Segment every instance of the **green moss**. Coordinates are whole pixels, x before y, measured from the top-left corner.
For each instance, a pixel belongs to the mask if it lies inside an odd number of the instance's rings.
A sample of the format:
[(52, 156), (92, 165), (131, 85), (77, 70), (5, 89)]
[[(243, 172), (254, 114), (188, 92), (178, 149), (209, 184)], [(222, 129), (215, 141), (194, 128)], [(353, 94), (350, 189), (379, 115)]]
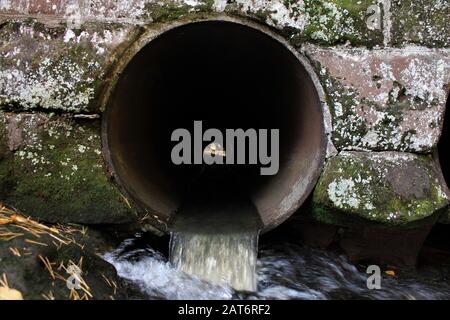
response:
[(161, 5), (156, 3), (149, 3), (145, 5), (145, 9), (148, 13), (148, 15), (152, 18), (154, 22), (161, 22), (174, 20), (179, 18), (189, 13), (190, 6), (184, 5), (179, 6), (171, 3)]
[(369, 30), (366, 25), (366, 11), (369, 6), (374, 4), (378, 6), (377, 1), (371, 0), (356, 1), (348, 0), (330, 0), (326, 1), (316, 0), (305, 0), (305, 10), (309, 17), (307, 26), (304, 31), (308, 38), (313, 41), (326, 45), (331, 45), (349, 42), (354, 45), (366, 45), (370, 47), (383, 44), (383, 35), (381, 30)]
[(402, 45), (406, 43), (413, 43), (433, 47), (448, 47), (450, 44), (450, 26), (448, 22), (450, 14), (450, 3), (446, 1), (418, 0), (394, 0), (391, 5), (392, 19), (392, 39), (393, 45)]
[(28, 145), (16, 152), (14, 156), (0, 162), (0, 172), (8, 170), (8, 179), (3, 179), (13, 185), (10, 189), (3, 188), (1, 198), (5, 202), (17, 208), (26, 214), (51, 222), (75, 222), (91, 224), (98, 223), (115, 223), (132, 222), (136, 217), (136, 211), (129, 207), (124, 197), (110, 181), (104, 166), (100, 151), (99, 122), (81, 127), (66, 121), (62, 122), (60, 117), (56, 117), (43, 125), (42, 132), (32, 134), (36, 139), (34, 143)]
[[(320, 178), (313, 195), (312, 213), (315, 219), (329, 224), (346, 225), (363, 221), (383, 224), (393, 226), (407, 226), (435, 215), (446, 206), (448, 202), (442, 191), (434, 172), (431, 159), (426, 156), (409, 156), (403, 159), (390, 155), (377, 159), (370, 157), (368, 153), (345, 153), (330, 160), (325, 167), (324, 171)], [(395, 179), (400, 180), (405, 186), (399, 187)]]

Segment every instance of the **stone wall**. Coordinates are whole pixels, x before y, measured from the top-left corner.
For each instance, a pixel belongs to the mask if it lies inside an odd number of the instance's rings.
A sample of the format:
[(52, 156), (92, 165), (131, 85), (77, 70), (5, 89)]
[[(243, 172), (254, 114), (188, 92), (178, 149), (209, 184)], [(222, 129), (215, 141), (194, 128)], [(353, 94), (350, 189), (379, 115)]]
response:
[[(159, 29), (175, 21), (190, 21), (225, 15), (249, 19), (268, 26), (289, 41), (298, 51), (306, 56), (315, 68), (326, 94), (325, 108), (331, 115), (332, 127), (327, 161), (312, 198), (311, 215), (319, 221), (344, 226), (366, 221), (388, 226), (405, 227), (425, 221), (449, 220), (448, 206), (450, 194), (441, 174), (435, 151), (442, 127), (450, 80), (450, 27), (448, 23), (450, 3), (440, 0), (325, 0), (274, 0), (132, 0), (0, 0), (0, 192), (0, 199), (25, 213), (52, 222), (103, 223), (121, 223), (151, 218), (151, 214), (143, 212), (124, 196), (110, 178), (101, 156), (100, 121), (102, 111), (102, 95), (111, 78), (113, 67), (123, 53), (142, 33)], [(368, 7), (374, 5), (380, 10), (380, 28), (368, 28), (366, 21), (372, 14)]]

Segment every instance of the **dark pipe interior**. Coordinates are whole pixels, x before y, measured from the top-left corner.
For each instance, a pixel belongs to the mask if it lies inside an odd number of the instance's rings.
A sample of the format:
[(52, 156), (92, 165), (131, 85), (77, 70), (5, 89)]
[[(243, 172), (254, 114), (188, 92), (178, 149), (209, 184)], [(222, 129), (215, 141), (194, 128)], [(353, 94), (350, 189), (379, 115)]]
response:
[[(153, 40), (136, 54), (120, 76), (110, 100), (107, 115), (107, 141), (113, 167), (121, 183), (133, 198), (154, 212), (164, 220), (171, 217), (183, 201), (189, 188), (202, 169), (199, 165), (175, 165), (170, 161), (171, 150), (175, 143), (171, 142), (171, 133), (178, 128), (186, 128), (192, 132), (193, 120), (203, 120), (203, 128), (233, 129), (238, 128), (280, 128), (280, 170), (276, 176), (259, 176), (259, 165), (229, 165), (221, 178), (225, 186), (251, 198), (262, 216), (264, 224), (268, 225), (299, 205), (300, 198), (291, 203), (283, 202), (292, 192), (307, 192), (307, 187), (295, 186), (303, 178), (305, 186), (320, 166), (323, 137), (322, 116), (319, 98), (313, 83), (303, 65), (286, 47), (263, 32), (240, 24), (221, 21), (211, 21), (189, 24), (169, 30)], [(205, 184), (204, 189), (211, 188), (211, 184)]]
[(447, 99), (445, 116), (444, 117), (444, 122), (442, 131), (440, 139), (438, 144), (438, 148), (439, 160), (444, 178), (448, 186), (450, 186), (450, 151), (449, 153), (450, 145), (450, 94)]

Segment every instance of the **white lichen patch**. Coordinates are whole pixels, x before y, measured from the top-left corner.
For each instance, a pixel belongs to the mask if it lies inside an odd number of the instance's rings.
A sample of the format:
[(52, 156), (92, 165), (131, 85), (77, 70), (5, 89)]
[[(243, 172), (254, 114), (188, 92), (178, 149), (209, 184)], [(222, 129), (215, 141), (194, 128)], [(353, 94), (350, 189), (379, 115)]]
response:
[(106, 0), (92, 0), (91, 4), (87, 12), (85, 12), (85, 16), (91, 17), (90, 16), (94, 15), (101, 19), (108, 20), (133, 22), (137, 22), (145, 13), (145, 6), (148, 1), (139, 0), (135, 1), (123, 0), (117, 0), (113, 2)]
[(434, 103), (443, 103), (447, 97), (446, 92), (443, 87), (450, 79), (449, 75), (450, 69), (450, 59), (447, 57), (439, 59), (438, 57), (423, 57), (411, 58), (405, 69), (400, 72), (400, 78), (402, 82), (406, 84), (406, 92), (409, 96), (418, 98), (425, 102), (429, 107)]
[[(447, 205), (449, 200), (434, 169), (433, 162), (430, 157), (416, 155), (411, 153), (393, 152), (379, 152), (375, 153), (363, 152), (348, 152), (344, 151), (329, 161), (315, 191), (314, 200), (318, 204), (322, 204), (337, 209), (341, 212), (384, 223), (406, 223), (430, 216)], [(334, 211), (328, 211), (330, 215)]]
[[(53, 63), (49, 58), (43, 60), (41, 64), (35, 72), (31, 73), (18, 69), (0, 70), (0, 98), (3, 104), (7, 105), (11, 104), (20, 105), (23, 109), (27, 110), (39, 107), (46, 109), (58, 109), (66, 111), (82, 111), (86, 110), (91, 99), (94, 97), (93, 78), (86, 78), (86, 70), (80, 66), (68, 60), (61, 60)], [(79, 91), (79, 86), (82, 81), (86, 87)], [(29, 64), (25, 62), (25, 70)]]
[[(17, 123), (22, 141), (19, 146), (18, 150), (14, 153), (17, 161), (34, 173), (53, 182), (57, 179), (61, 179), (68, 181), (76, 175), (81, 174), (94, 173), (98, 167), (95, 159), (101, 160), (100, 155), (97, 151), (100, 143), (100, 139), (99, 135), (90, 135), (89, 145), (79, 144), (74, 146), (75, 151), (71, 151), (66, 147), (81, 138), (82, 136), (76, 134), (84, 131), (81, 128), (72, 126), (69, 121), (51, 120), (45, 115), (38, 113), (31, 113), (9, 114), (0, 113), (7, 123)], [(93, 160), (88, 169), (84, 168), (80, 174), (80, 159), (86, 159), (90, 157)], [(72, 134), (74, 142), (67, 141), (68, 131)], [(50, 138), (54, 143), (47, 143)], [(60, 145), (56, 147), (54, 142)], [(83, 179), (80, 175), (77, 179)], [(45, 138), (47, 134), (49, 138)], [(80, 156), (76, 156), (78, 152)]]
[(376, 50), (341, 48), (328, 49), (306, 44), (304, 49), (312, 59), (320, 63), (319, 74), (330, 99), (333, 118), (333, 136), (336, 147), (341, 150), (393, 150), (415, 152), (428, 152), (436, 146), (438, 140), (447, 98), (447, 85), (450, 81), (450, 49), (429, 49), (412, 46), (402, 49), (376, 49)]
[(105, 72), (106, 64), (114, 48), (124, 43), (130, 31), (128, 27), (118, 27), (110, 28), (106, 24), (99, 29), (86, 27), (82, 30), (66, 29), (59, 28), (55, 29), (36, 22), (26, 22), (12, 21), (4, 28), (10, 28), (11, 32), (6, 33), (5, 46), (0, 46), (0, 60), (2, 64), (0, 71), (0, 105), (9, 108), (29, 110), (37, 108), (59, 110), (73, 112), (87, 112), (95, 95), (95, 91)]
[(360, 200), (358, 196), (355, 191), (355, 182), (350, 179), (338, 179), (329, 184), (328, 189), (328, 194), (330, 198), (333, 202), (336, 207), (343, 208), (347, 206), (357, 209), (360, 205)]
[(267, 15), (266, 23), (277, 28), (281, 29), (285, 27), (290, 27), (299, 30), (303, 30), (308, 22), (308, 18), (306, 14), (303, 0), (293, 2), (276, 0), (273, 1), (269, 0), (236, 0), (235, 2), (238, 4), (243, 12), (255, 14), (264, 13)]
[[(334, 206), (341, 209), (362, 209), (369, 210), (375, 209), (375, 205), (370, 201), (373, 196), (372, 185), (372, 176), (364, 172), (364, 179), (361, 174), (357, 174), (356, 176), (348, 177), (343, 176), (332, 181), (328, 186), (327, 190), (329, 199), (333, 202)], [(349, 163), (354, 162), (350, 159), (348, 159)], [(340, 173), (343, 173), (342, 169)]]
[(87, 147), (83, 145), (78, 145), (77, 150), (79, 151), (77, 152), (84, 153), (85, 153), (88, 148), (89, 147)]
[(225, 11), (226, 8), (228, 4), (228, 0), (214, 0), (213, 5), (213, 9), (217, 12), (221, 12)]

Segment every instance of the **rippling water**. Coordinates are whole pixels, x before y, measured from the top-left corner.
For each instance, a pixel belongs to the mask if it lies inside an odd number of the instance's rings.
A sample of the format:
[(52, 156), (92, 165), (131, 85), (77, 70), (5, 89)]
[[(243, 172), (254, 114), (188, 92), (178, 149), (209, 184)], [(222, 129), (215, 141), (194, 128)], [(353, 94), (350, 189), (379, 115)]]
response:
[(287, 242), (275, 244), (263, 244), (259, 250), (257, 268), (258, 291), (251, 295), (235, 291), (228, 286), (212, 284), (178, 270), (172, 266), (165, 256), (153, 249), (150, 244), (136, 246), (135, 243), (141, 235), (133, 239), (126, 240), (114, 251), (105, 255), (104, 258), (115, 266), (120, 276), (137, 284), (142, 292), (150, 299), (337, 299), (450, 299), (450, 285), (445, 275), (438, 269), (430, 267), (411, 277), (394, 277), (383, 275), (380, 290), (367, 290), (366, 281), (368, 275), (349, 262), (344, 256), (337, 253), (314, 249)]

